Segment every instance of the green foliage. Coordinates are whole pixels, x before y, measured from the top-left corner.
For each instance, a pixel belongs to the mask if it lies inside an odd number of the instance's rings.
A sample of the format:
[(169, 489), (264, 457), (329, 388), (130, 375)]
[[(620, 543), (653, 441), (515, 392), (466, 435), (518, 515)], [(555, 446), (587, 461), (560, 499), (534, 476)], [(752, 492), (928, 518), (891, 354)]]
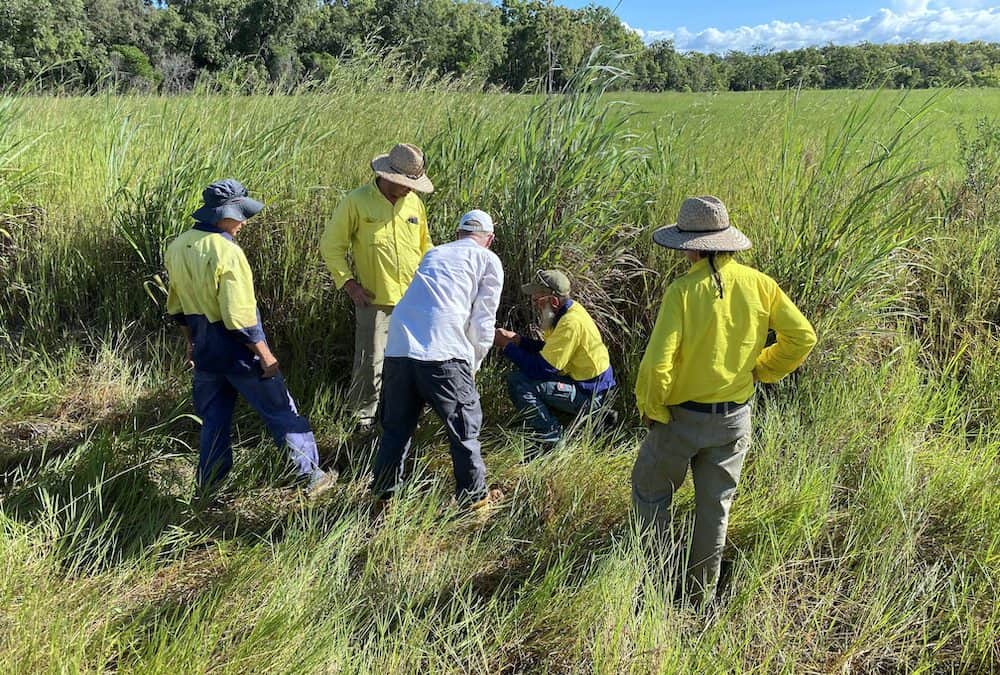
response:
[(120, 64), (119, 69), (122, 73), (134, 81), (140, 79), (151, 83), (162, 79), (162, 75), (154, 69), (146, 55), (136, 47), (128, 45), (114, 45), (111, 50), (112, 54), (117, 56)]
[(591, 299), (588, 308), (610, 336), (617, 363), (624, 362), (624, 352), (634, 346), (623, 329), (632, 323), (636, 304), (633, 286), (644, 271), (631, 249), (643, 226), (636, 216), (643, 208), (640, 185), (649, 180), (643, 150), (632, 146), (635, 137), (628, 129), (630, 114), (624, 106), (606, 106), (602, 97), (622, 73), (593, 66), (578, 72), (565, 95), (549, 97), (531, 108), (522, 123), (496, 133), (484, 133), (484, 119), (455, 119), (429, 144), (428, 153), (435, 158), (441, 179), (455, 189), (458, 202), (441, 204), (446, 221), (457, 219), (466, 204), (480, 204), (517, 236), (501, 236), (494, 247), (508, 265), (506, 303), (521, 310), (507, 318), (524, 327), (530, 318), (519, 296), (519, 288), (540, 267), (554, 266), (574, 270), (575, 288)]
[(995, 221), (1000, 212), (997, 208), (997, 196), (1000, 191), (1000, 122), (994, 121), (987, 117), (977, 120), (974, 134), (969, 134), (960, 124), (959, 129), (959, 144), (964, 172), (964, 178), (961, 191), (956, 195), (956, 201), (953, 207), (961, 218), (980, 225)]
[[(409, 63), (436, 76), (464, 78), (514, 91), (529, 90), (555, 91), (564, 88), (599, 46), (606, 55), (618, 54), (613, 65), (637, 73), (634, 81), (619, 80), (615, 86), (650, 91), (741, 91), (790, 88), (920, 88), (950, 86), (1000, 86), (1000, 45), (983, 42), (809, 47), (790, 51), (731, 52), (725, 55), (678, 53), (669, 41), (646, 45), (606, 7), (592, 4), (574, 10), (547, 0), (418, 0), (364, 1), (328, 0), (174, 0), (162, 3), (139, 0), (8, 0), (0, 10), (0, 83), (11, 88), (32, 81), (47, 89), (87, 90), (106, 85), (108, 70), (125, 72), (130, 78), (116, 80), (117, 86), (158, 87), (169, 93), (191, 89), (200, 78), (240, 71), (284, 91), (304, 81), (325, 78), (333, 69), (330, 59), (349, 59), (371, 49), (396, 51)], [(149, 58), (148, 66), (136, 50)]]

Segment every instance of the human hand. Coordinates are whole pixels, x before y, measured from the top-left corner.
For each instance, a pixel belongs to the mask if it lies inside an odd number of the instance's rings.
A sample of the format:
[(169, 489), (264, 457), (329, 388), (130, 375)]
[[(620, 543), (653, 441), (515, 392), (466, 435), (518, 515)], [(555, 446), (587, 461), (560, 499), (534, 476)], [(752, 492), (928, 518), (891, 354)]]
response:
[(648, 416), (644, 415), (643, 414), (641, 421), (642, 425), (647, 428), (651, 428), (653, 421)]
[(495, 330), (494, 345), (501, 349), (502, 349), (508, 344), (512, 342), (519, 345), (520, 335), (515, 332), (501, 328), (496, 328)]
[(269, 360), (261, 359), (260, 363), (262, 371), (261, 377), (264, 379), (268, 379), (273, 377), (279, 373), (279, 364), (276, 358), (272, 355)]
[(352, 300), (357, 308), (365, 308), (370, 306), (371, 302), (374, 298), (374, 294), (366, 289), (353, 279), (349, 279), (345, 284), (343, 288)]
[(184, 364), (186, 368), (190, 369), (194, 368), (193, 355), (193, 342), (189, 341), (187, 343), (185, 359)]

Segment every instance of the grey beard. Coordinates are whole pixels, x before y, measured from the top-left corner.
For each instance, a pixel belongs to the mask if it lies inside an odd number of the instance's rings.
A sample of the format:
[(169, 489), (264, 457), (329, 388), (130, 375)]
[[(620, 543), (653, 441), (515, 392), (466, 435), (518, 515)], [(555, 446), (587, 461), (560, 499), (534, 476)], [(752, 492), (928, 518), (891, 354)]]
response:
[(551, 330), (553, 328), (555, 321), (555, 313), (551, 307), (547, 306), (539, 311), (539, 320), (541, 328), (545, 331)]

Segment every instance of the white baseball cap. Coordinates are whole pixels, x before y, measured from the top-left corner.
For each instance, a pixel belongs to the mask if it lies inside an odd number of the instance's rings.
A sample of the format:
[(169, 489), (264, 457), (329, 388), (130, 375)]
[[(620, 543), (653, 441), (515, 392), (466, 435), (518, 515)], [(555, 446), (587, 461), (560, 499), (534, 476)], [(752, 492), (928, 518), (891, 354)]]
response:
[(494, 231), (494, 224), (490, 215), (483, 211), (478, 209), (474, 209), (464, 214), (460, 219), (458, 229), (463, 231), (493, 233)]

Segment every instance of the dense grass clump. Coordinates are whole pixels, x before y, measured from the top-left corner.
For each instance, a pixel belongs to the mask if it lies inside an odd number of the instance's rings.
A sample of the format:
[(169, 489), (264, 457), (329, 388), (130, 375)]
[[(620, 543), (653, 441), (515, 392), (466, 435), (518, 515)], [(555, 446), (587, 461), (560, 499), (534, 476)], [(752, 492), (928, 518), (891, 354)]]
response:
[[(245, 96), (210, 90), (186, 97), (7, 98), (0, 102), (0, 576), (0, 662), (13, 672), (60, 670), (350, 672), (988, 672), (999, 668), (997, 582), (1000, 567), (1000, 432), (1000, 288), (996, 232), (1000, 97), (986, 92), (613, 96), (604, 87), (622, 73), (598, 68), (580, 74), (567, 93), (544, 98), (469, 92), (462, 83), (405, 81), (360, 66), (340, 72), (322, 87), (283, 96)], [(368, 160), (400, 139), (424, 145), (437, 190), (427, 201), (435, 241), (448, 240), (459, 214), (475, 206), (493, 213), (508, 282), (499, 320), (520, 329), (532, 320), (517, 287), (540, 266), (561, 266), (574, 277), (577, 298), (599, 319), (620, 377), (621, 428), (606, 436), (576, 427), (564, 453), (527, 464), (503, 385), (504, 363), (492, 359), (478, 377), (487, 417), (483, 440), (490, 478), (507, 496), (485, 522), (454, 511), (444, 433), (431, 418), (419, 428), (412, 488), (379, 513), (365, 492), (372, 445), (347, 435), (342, 397), (351, 355), (352, 310), (327, 277), (318, 254), (319, 234), (341, 195), (369, 177)], [(677, 572), (645, 557), (630, 520), (628, 474), (641, 436), (630, 385), (663, 290), (680, 266), (677, 258), (650, 245), (651, 229), (671, 221), (684, 196), (715, 193), (756, 245), (743, 258), (774, 276), (817, 325), (821, 343), (799, 374), (757, 393), (754, 442), (734, 509), (720, 601), (703, 614), (670, 601)], [(239, 236), (255, 270), (260, 308), (294, 394), (316, 429), (324, 459), (344, 469), (333, 493), (311, 504), (288, 486), (287, 471), (256, 418), (244, 407), (236, 418), (236, 465), (218, 509), (198, 510), (189, 503), (199, 421), (190, 412), (181, 345), (163, 316), (162, 246), (185, 226), (205, 183), (225, 175), (241, 178), (268, 206)], [(684, 547), (693, 499), (689, 485), (678, 494), (676, 547)]]

